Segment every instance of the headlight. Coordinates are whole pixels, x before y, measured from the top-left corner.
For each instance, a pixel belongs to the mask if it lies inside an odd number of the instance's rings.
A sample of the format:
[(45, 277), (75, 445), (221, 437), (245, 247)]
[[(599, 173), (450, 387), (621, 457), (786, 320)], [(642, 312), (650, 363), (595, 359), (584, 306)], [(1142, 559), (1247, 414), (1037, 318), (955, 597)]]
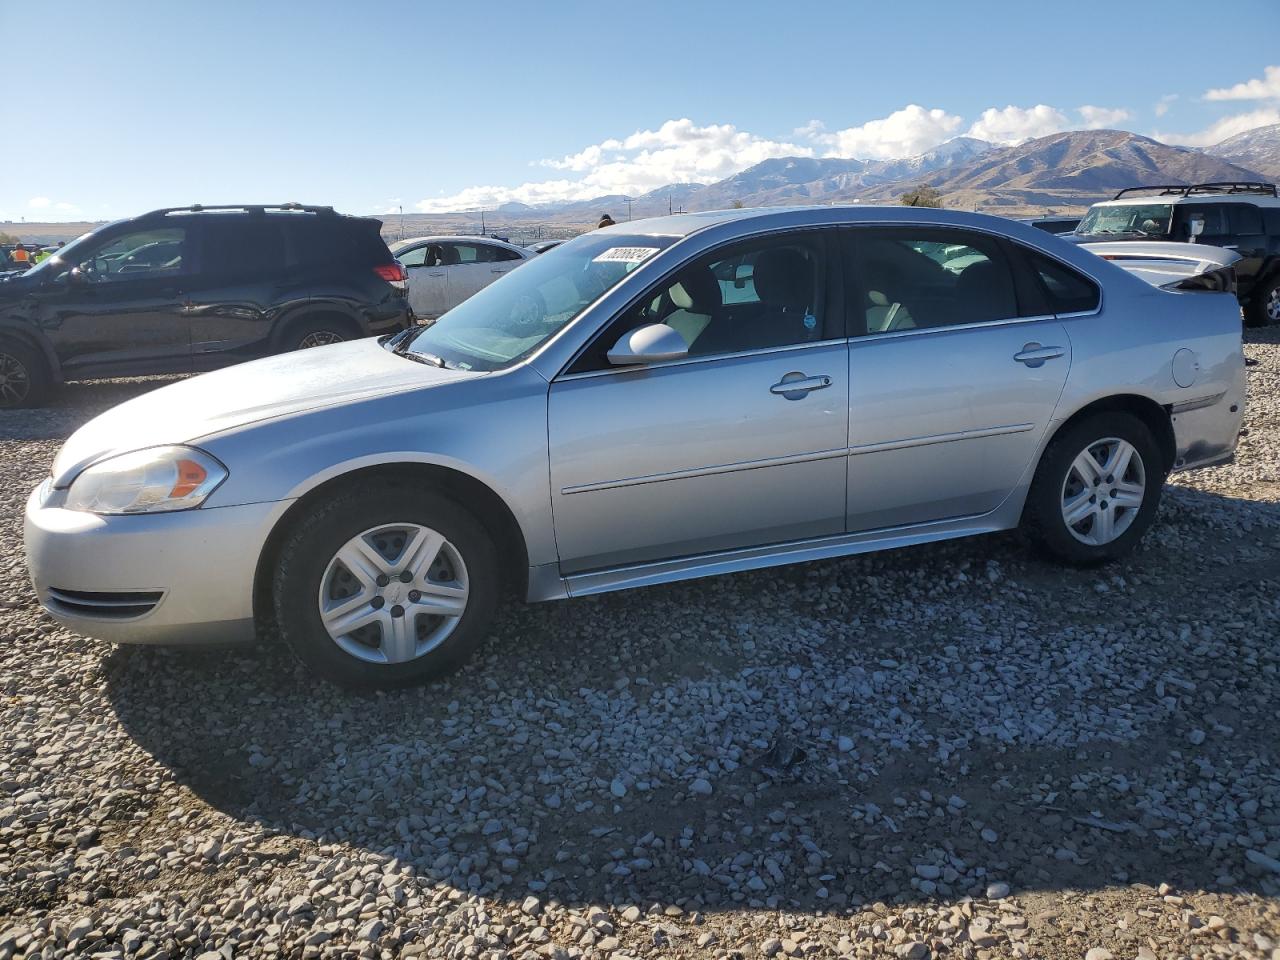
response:
[(64, 508), (100, 514), (127, 514), (177, 511), (198, 507), (228, 476), (226, 468), (211, 456), (193, 448), (182, 446), (166, 446), (146, 449), (110, 458), (87, 468), (74, 479), (68, 492)]

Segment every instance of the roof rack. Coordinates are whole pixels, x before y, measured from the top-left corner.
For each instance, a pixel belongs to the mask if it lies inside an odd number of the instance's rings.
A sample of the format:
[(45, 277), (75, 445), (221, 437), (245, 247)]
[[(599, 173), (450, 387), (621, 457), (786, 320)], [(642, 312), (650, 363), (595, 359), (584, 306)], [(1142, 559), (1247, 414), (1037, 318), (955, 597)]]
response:
[(189, 206), (164, 208), (151, 211), (143, 216), (148, 217), (159, 217), (174, 213), (196, 213), (209, 211), (240, 210), (250, 213), (261, 214), (268, 210), (297, 211), (325, 215), (331, 215), (335, 213), (333, 206), (324, 206), (306, 205), (295, 202), (287, 202), (282, 204), (245, 204), (211, 205), (194, 204)]
[(1211, 182), (1198, 184), (1166, 185), (1155, 185), (1126, 188), (1118, 192), (1113, 199), (1118, 200), (1128, 194), (1146, 191), (1159, 191), (1158, 196), (1190, 196), (1194, 194), (1249, 194), (1276, 197), (1280, 195), (1275, 184), (1255, 181), (1239, 181), (1235, 182)]

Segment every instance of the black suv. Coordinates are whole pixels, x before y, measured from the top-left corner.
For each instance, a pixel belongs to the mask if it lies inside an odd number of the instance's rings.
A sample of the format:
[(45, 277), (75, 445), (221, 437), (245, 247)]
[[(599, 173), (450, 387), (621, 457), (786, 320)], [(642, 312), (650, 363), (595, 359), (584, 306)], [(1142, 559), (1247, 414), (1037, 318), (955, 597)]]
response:
[(1163, 185), (1127, 188), (1108, 201), (1093, 205), (1074, 232), (1062, 237), (1077, 242), (1144, 240), (1193, 242), (1234, 250), (1243, 258), (1234, 264), (1238, 295), (1249, 327), (1280, 323), (1280, 197), (1275, 184), (1256, 182), (1225, 182), (1188, 185)]
[(401, 330), (409, 323), (404, 272), (382, 240), (378, 220), (339, 215), (330, 208), (286, 204), (278, 206), (199, 206), (165, 209), (106, 225), (74, 241), (27, 272), (0, 280), (0, 407), (38, 406), (51, 386), (63, 380), (206, 371), (255, 357)]

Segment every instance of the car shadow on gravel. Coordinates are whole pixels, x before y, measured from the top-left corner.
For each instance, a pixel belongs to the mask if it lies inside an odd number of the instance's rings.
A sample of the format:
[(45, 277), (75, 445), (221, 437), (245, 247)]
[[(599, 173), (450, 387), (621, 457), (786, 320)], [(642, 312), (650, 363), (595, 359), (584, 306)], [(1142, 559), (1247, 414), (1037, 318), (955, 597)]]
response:
[[(1280, 525), (1276, 506), (1180, 490), (1168, 497), (1161, 523), (1131, 561), (1097, 572), (1063, 570), (1037, 559), (1007, 535), (506, 611), (478, 660), (452, 678), (422, 689), (361, 696), (315, 683), (274, 644), (227, 652), (117, 648), (103, 663), (109, 700), (132, 738), (201, 798), (232, 817), (309, 841), (340, 842), (403, 860), (422, 878), (520, 901), (531, 892), (574, 902), (722, 910), (749, 906), (820, 912), (875, 902), (982, 893), (995, 880), (1019, 890), (1086, 888), (1133, 882), (1275, 893), (1275, 877), (1244, 856), (1280, 845), (1280, 691), (1276, 688)], [(1221, 576), (1236, 561), (1253, 563), (1248, 577)]]

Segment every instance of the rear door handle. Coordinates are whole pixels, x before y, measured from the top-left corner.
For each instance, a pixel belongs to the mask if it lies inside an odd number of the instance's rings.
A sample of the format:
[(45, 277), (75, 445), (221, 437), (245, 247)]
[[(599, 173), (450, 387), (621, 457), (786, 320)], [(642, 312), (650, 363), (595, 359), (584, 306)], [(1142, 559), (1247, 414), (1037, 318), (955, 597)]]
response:
[(822, 375), (809, 377), (799, 372), (793, 372), (787, 374), (777, 383), (770, 387), (770, 392), (790, 400), (800, 399), (812, 391), (823, 389), (830, 386), (832, 382), (830, 376)]
[(1043, 346), (1037, 342), (1032, 342), (1024, 345), (1023, 350), (1014, 355), (1013, 359), (1030, 367), (1038, 367), (1043, 365), (1045, 361), (1061, 357), (1065, 352), (1064, 348), (1057, 346)]
[(496, 274), (500, 275), (506, 272), (505, 270), (496, 268), (490, 270), (491, 274)]

